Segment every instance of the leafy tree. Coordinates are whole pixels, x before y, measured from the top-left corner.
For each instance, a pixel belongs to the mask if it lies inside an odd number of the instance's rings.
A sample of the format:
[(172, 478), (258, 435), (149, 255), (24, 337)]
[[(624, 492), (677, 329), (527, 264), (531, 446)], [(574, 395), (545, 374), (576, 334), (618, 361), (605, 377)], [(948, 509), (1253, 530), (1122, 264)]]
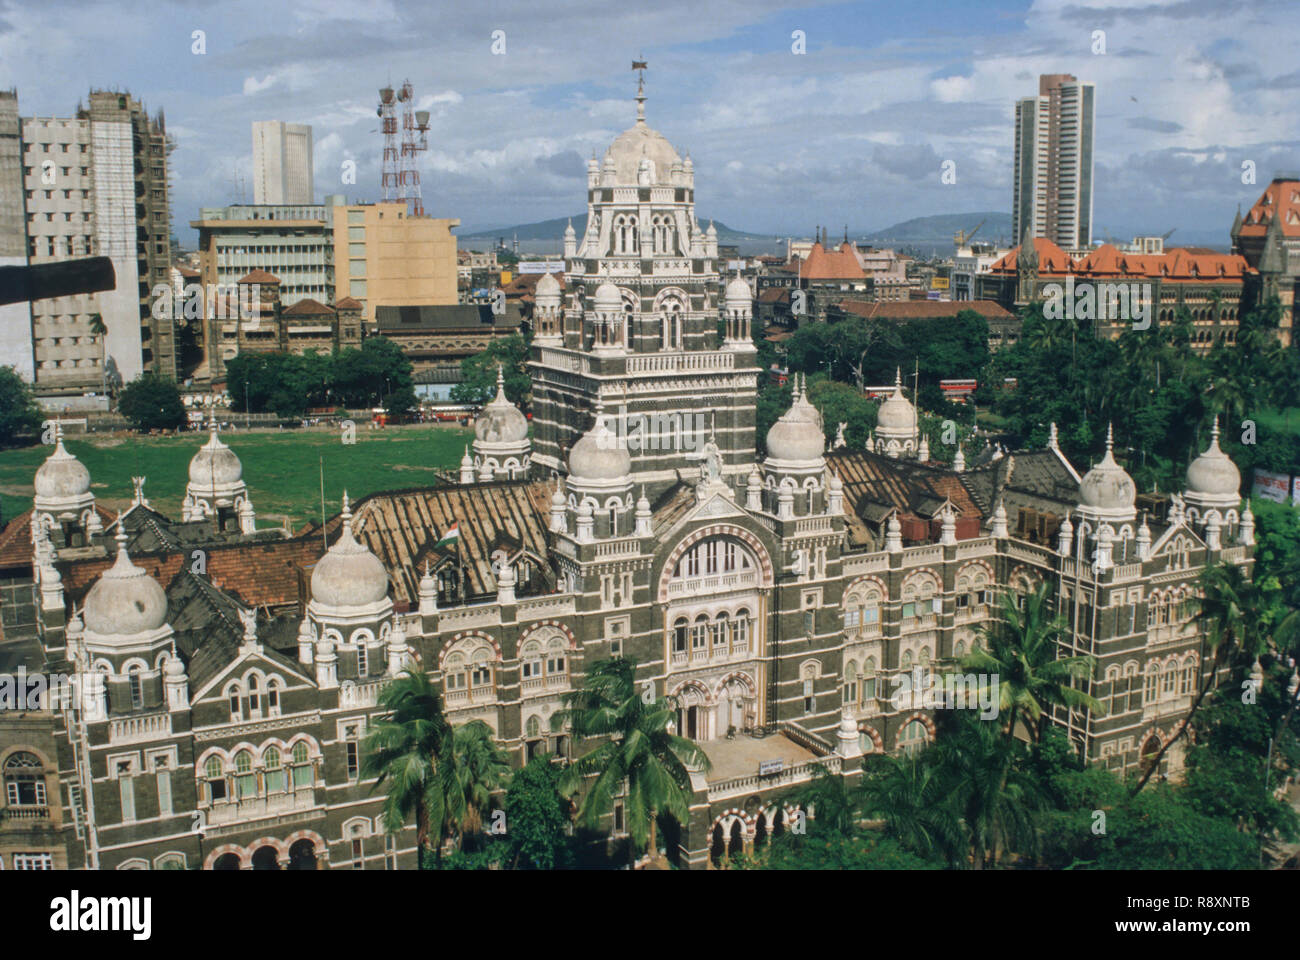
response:
[(461, 849), (465, 849), (466, 836), (478, 834), (482, 830), (485, 814), (489, 809), (492, 795), (508, 778), (510, 767), (508, 759), (497, 744), (491, 728), (482, 720), (474, 720), (455, 728), (453, 735), (452, 773), (455, 783), (454, 794), (448, 796), (447, 810), (451, 828), (459, 835)]
[(440, 693), (425, 674), (408, 671), (381, 689), (378, 703), (386, 712), (372, 723), (364, 745), (363, 774), (378, 777), (373, 789), (386, 788), (383, 812), (385, 831), (396, 836), (413, 817), (417, 833), (418, 862), (423, 870), (431, 832), (437, 830), (435, 859), (440, 856), (447, 816), (447, 797), (457, 795), (459, 785), (455, 779), (452, 729), (445, 718)]
[(1277, 598), (1278, 587), (1275, 582), (1252, 580), (1240, 565), (1219, 563), (1204, 570), (1200, 579), (1202, 595), (1201, 608), (1194, 620), (1205, 628), (1205, 644), (1214, 654), (1210, 670), (1206, 672), (1188, 712), (1174, 734), (1163, 743), (1132, 791), (1134, 795), (1140, 792), (1157, 769), (1170, 747), (1183, 736), (1208, 695), (1218, 683), (1220, 669), (1236, 655), (1251, 665), (1267, 648), (1271, 627), (1281, 613)]
[(498, 366), (502, 369), (506, 396), (515, 406), (525, 407), (531, 392), (531, 376), (526, 367), (528, 356), (528, 344), (523, 335), (516, 333), (509, 336), (492, 340), (486, 349), (461, 361), (462, 381), (452, 386), (451, 399), (457, 403), (479, 405), (487, 403), (496, 393)]
[(123, 388), (117, 399), (118, 410), (137, 431), (180, 429), (187, 421), (187, 417), (177, 384), (171, 379), (152, 372), (146, 372)]
[(733, 866), (738, 869), (803, 870), (936, 870), (940, 865), (912, 853), (891, 837), (872, 831), (860, 831), (845, 835), (823, 828), (819, 821), (812, 822), (806, 835), (800, 836), (787, 832), (774, 839), (767, 849), (734, 859)]
[(31, 387), (23, 380), (12, 366), (0, 366), (0, 447), (12, 445), (38, 432), (42, 422), (41, 412), (35, 401)]
[(1250, 869), (1258, 864), (1258, 850), (1254, 839), (1238, 830), (1230, 821), (1205, 815), (1179, 797), (1175, 789), (1162, 783), (1158, 788), (1133, 797), (1108, 815), (1105, 834), (1097, 838), (1097, 847), (1102, 851), (1095, 864), (1098, 869), (1123, 870), (1177, 869), (1183, 870)]
[(962, 843), (960, 824), (949, 802), (943, 781), (935, 767), (920, 755), (886, 755), (869, 759), (861, 787), (861, 811), (868, 817), (883, 821), (885, 834), (913, 855), (950, 864), (957, 862)]
[(559, 730), (569, 723), (576, 742), (592, 747), (564, 770), (561, 780), (563, 792), (572, 795), (581, 787), (585, 790), (578, 807), (578, 819), (591, 827), (612, 810), (616, 795), (622, 797), (627, 828), (630, 837), (629, 856), (648, 847), (653, 852), (656, 815), (667, 812), (682, 824), (688, 820), (691, 795), (689, 769), (708, 771), (711, 765), (706, 753), (694, 742), (669, 731), (676, 718), (674, 698), (657, 698), (647, 702), (635, 685), (635, 663), (624, 657), (593, 663), (582, 689), (564, 695), (564, 708), (552, 714), (552, 729)]
[(860, 392), (847, 384), (830, 380), (822, 376), (814, 376), (809, 379), (808, 399), (822, 414), (827, 442), (834, 443), (839, 423), (845, 423), (845, 441), (849, 449), (864, 449), (869, 433), (875, 428), (878, 405), (864, 398)]
[(1072, 685), (1073, 680), (1087, 679), (1096, 661), (1086, 654), (1060, 658), (1058, 651), (1066, 639), (1064, 618), (1050, 614), (1049, 583), (1045, 582), (1032, 592), (1021, 596), (1009, 591), (1000, 596), (1000, 618), (979, 628), (984, 643), (961, 660), (961, 669), (996, 676), (998, 680), (999, 711), (1005, 715), (1007, 736), (1014, 737), (1017, 717), (1025, 717), (1034, 740), (1040, 738), (1051, 707), (1057, 705), (1100, 713), (1104, 708), (1099, 701)]
[(570, 866), (571, 858), (564, 831), (569, 822), (568, 811), (569, 803), (559, 791), (560, 773), (548, 753), (534, 757), (512, 777), (505, 798), (510, 849), (509, 862), (514, 869), (550, 870)]

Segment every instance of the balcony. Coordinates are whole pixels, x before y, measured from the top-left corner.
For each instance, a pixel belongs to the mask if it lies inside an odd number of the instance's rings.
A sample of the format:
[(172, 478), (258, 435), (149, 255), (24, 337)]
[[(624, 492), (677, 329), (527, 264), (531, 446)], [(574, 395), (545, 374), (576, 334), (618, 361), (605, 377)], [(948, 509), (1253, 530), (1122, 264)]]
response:
[(708, 352), (692, 352), (634, 355), (628, 357), (626, 369), (628, 374), (641, 373), (672, 373), (711, 370), (729, 370), (734, 368), (735, 358), (734, 352), (710, 351)]
[(0, 821), (47, 822), (50, 818), (50, 808), (45, 805), (11, 805), (0, 811)]
[(124, 744), (138, 743), (168, 737), (172, 735), (172, 723), (170, 713), (158, 713), (145, 716), (116, 718), (110, 720), (109, 735), (109, 743), (114, 746)]
[(720, 593), (752, 588), (758, 586), (758, 575), (757, 570), (700, 577), (683, 577), (669, 581), (668, 594), (670, 598), (700, 594)]
[(388, 681), (385, 679), (359, 683), (345, 683), (341, 688), (341, 706), (346, 707), (369, 707), (377, 704), (379, 694)]
[(496, 698), (495, 686), (483, 686), (469, 689), (464, 689), (449, 691), (444, 694), (444, 699), (449, 709), (463, 709), (482, 704), (494, 702)]
[(216, 802), (207, 807), (201, 805), (199, 809), (206, 813), (206, 825), (211, 826), (264, 819), (312, 809), (316, 806), (314, 787), (301, 787), (290, 793), (280, 793), (263, 796)]

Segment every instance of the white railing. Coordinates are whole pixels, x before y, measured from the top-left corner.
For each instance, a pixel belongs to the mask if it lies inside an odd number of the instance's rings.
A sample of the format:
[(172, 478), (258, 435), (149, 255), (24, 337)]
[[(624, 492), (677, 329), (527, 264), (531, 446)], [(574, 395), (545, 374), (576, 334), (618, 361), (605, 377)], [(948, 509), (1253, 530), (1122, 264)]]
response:
[(170, 713), (159, 713), (145, 716), (118, 718), (110, 720), (109, 737), (110, 745), (126, 744), (167, 737), (172, 734), (172, 722)]
[(256, 820), (314, 808), (316, 804), (314, 787), (301, 787), (293, 792), (215, 802), (206, 811), (206, 821), (209, 826), (248, 820)]
[(635, 539), (604, 541), (596, 543), (596, 557), (607, 557), (629, 555), (635, 555), (639, 553), (640, 549), (639, 541)]
[(735, 356), (732, 352), (710, 351), (708, 352), (695, 352), (643, 354), (632, 355), (627, 358), (626, 373), (663, 373), (708, 370), (734, 369)]
[(991, 555), (996, 552), (996, 542), (991, 536), (971, 540), (959, 541), (956, 551), (956, 557), (960, 559), (968, 557)]
[(668, 586), (668, 595), (672, 597), (742, 589), (756, 586), (758, 582), (758, 571), (749, 571), (736, 573), (715, 575), (695, 578), (683, 578), (671, 581)]
[(574, 598), (569, 594), (559, 596), (546, 596), (521, 599), (516, 610), (516, 617), (518, 621), (523, 621), (566, 614), (574, 611)]
[(756, 774), (733, 778), (708, 785), (708, 793), (710, 801), (738, 794), (751, 793), (757, 790), (784, 786), (812, 780), (815, 767), (824, 766), (831, 774), (838, 774), (841, 768), (842, 758), (832, 755), (814, 761), (810, 761), (787, 768), (774, 775), (762, 776)]
[(942, 561), (944, 549), (942, 545), (922, 545), (914, 547), (905, 548), (903, 552), (907, 559), (907, 563)]
[(348, 685), (341, 688), (341, 699), (343, 707), (357, 707), (376, 706), (379, 694), (387, 680), (377, 680)]
[(544, 365), (559, 368), (571, 372), (585, 374), (590, 373), (590, 364), (587, 357), (576, 354), (563, 352), (552, 349), (540, 348), (540, 362)]
[(828, 516), (810, 517), (796, 521), (796, 533), (800, 534), (830, 532), (833, 528), (832, 518)]

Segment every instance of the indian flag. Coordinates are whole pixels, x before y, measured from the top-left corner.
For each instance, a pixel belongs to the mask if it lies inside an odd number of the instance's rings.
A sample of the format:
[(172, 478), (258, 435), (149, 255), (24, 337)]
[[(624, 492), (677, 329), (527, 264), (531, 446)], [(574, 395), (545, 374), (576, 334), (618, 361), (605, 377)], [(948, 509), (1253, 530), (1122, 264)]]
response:
[(441, 538), (437, 541), (436, 546), (441, 547), (452, 544), (457, 543), (460, 537), (458, 526), (458, 522), (454, 522), (444, 533)]

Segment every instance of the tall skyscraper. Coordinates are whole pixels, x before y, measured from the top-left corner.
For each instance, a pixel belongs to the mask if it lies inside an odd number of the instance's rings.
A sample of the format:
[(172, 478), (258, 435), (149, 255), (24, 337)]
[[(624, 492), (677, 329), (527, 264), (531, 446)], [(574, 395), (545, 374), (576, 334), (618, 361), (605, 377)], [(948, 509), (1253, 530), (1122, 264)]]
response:
[(310, 125), (287, 123), (280, 121), (253, 122), (254, 204), (312, 204), (314, 195), (312, 147), (312, 129)]
[(1066, 250), (1085, 248), (1091, 243), (1093, 193), (1093, 135), (1095, 108), (1095, 86), (1067, 74), (1040, 75), (1038, 96), (1023, 98), (1016, 105), (1012, 216), (1016, 239), (1023, 238), (1027, 230), (1035, 237), (1048, 238)]
[(19, 118), (16, 94), (0, 98), (0, 262), (46, 263), (101, 255), (112, 259), (117, 283), (113, 290), (13, 305), (0, 313), (6, 331), (0, 341), (0, 363), (12, 364), (26, 376), (34, 376), (37, 393), (43, 397), (68, 397), (130, 380), (147, 370), (176, 376), (174, 322), (152, 317), (152, 289), (170, 282), (171, 253), (167, 157), (172, 148), (161, 112), (151, 119), (141, 103), (123, 91), (90, 91), (88, 106), (80, 106), (73, 118)]

